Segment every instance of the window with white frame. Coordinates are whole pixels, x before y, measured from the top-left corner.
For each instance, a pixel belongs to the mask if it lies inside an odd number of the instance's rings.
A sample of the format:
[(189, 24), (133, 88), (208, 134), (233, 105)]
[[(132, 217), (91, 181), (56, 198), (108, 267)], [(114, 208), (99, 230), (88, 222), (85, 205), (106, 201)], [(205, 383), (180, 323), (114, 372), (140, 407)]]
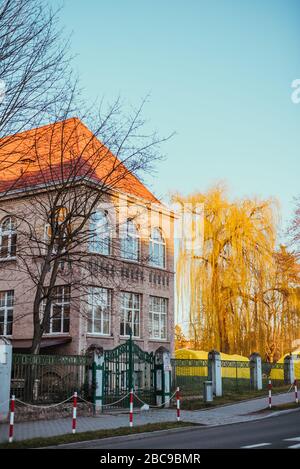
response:
[(126, 223), (122, 224), (120, 228), (121, 242), (121, 256), (123, 259), (137, 261), (139, 260), (140, 242), (139, 234), (137, 229), (135, 225), (132, 220), (127, 220)]
[(14, 298), (14, 293), (13, 289), (8, 291), (4, 291), (0, 292), (0, 336), (8, 336), (12, 335), (13, 314)]
[(108, 214), (106, 210), (97, 211), (92, 214), (90, 224), (90, 231), (91, 235), (90, 244), (90, 251), (96, 253), (107, 255), (111, 254), (111, 228), (110, 223), (108, 218)]
[(127, 292), (121, 292), (121, 310), (120, 333), (121, 336), (129, 336), (132, 331), (132, 337), (140, 337), (140, 313), (141, 297), (139, 294)]
[(167, 339), (167, 315), (168, 299), (154, 296), (149, 296), (149, 326), (150, 338), (163, 340)]
[[(61, 207), (56, 210), (52, 223), (47, 223), (45, 226), (44, 238), (45, 244), (45, 251), (47, 251), (47, 247), (51, 240), (53, 243), (52, 254), (57, 254), (58, 252), (60, 243), (63, 243), (62, 253), (66, 252), (66, 242), (68, 234), (70, 233), (71, 225), (65, 223), (68, 212), (65, 207)], [(54, 238), (52, 241), (52, 233), (54, 233)]]
[(0, 259), (5, 259), (14, 258), (16, 255), (17, 237), (15, 220), (11, 217), (7, 217), (1, 222), (0, 229)]
[(165, 268), (166, 264), (166, 244), (161, 232), (159, 228), (154, 228), (151, 232), (149, 243), (149, 263), (154, 266), (162, 268)]
[[(49, 320), (46, 326), (45, 334), (54, 334), (67, 333), (69, 332), (70, 316), (70, 311), (71, 291), (70, 286), (57, 286), (54, 290), (52, 296), (50, 314)], [(42, 314), (44, 309), (45, 305), (43, 303), (42, 310)]]
[(111, 308), (111, 299), (112, 295), (110, 289), (95, 287), (91, 287), (89, 292), (88, 305), (89, 310), (88, 313), (88, 333), (103, 335), (110, 335)]

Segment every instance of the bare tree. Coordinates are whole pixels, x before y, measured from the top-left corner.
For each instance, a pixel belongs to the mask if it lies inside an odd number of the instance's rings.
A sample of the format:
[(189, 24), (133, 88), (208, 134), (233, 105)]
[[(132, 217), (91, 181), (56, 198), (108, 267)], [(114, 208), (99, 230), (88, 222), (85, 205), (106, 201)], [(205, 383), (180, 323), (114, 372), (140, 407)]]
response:
[[(99, 259), (89, 252), (88, 245), (99, 233), (91, 228), (91, 218), (101, 203), (111, 203), (113, 193), (117, 191), (135, 193), (139, 197), (145, 197), (145, 188), (136, 177), (149, 170), (155, 161), (160, 158), (159, 145), (163, 140), (154, 133), (148, 134), (143, 133), (144, 121), (141, 115), (144, 103), (128, 115), (124, 116), (118, 99), (103, 116), (99, 110), (97, 119), (89, 114), (84, 115), (85, 120), (93, 120), (94, 128), (92, 132), (77, 118), (67, 119), (26, 133), (26, 167), (22, 170), (22, 160), (15, 164), (17, 183), (9, 181), (14, 190), (6, 194), (6, 199), (10, 198), (16, 189), (20, 192), (23, 203), (12, 210), (2, 205), (0, 218), (9, 215), (15, 222), (18, 239), (16, 243), (17, 266), (11, 266), (30, 280), (28, 287), (32, 293), (33, 307), (31, 312), (33, 319), (33, 338), (31, 352), (35, 354), (39, 353), (42, 337), (46, 330), (50, 320), (51, 306), (57, 296), (57, 286), (67, 282), (79, 300), (86, 295), (88, 286), (94, 283), (101, 286), (101, 278), (107, 274), (99, 265)], [(119, 247), (120, 222), (116, 222), (112, 228), (117, 233), (111, 237)], [(121, 267), (114, 267), (113, 278), (116, 283), (121, 273)], [(148, 193), (148, 203), (158, 201)]]
[(62, 103), (70, 101), (70, 90), (74, 90), (76, 80), (72, 83), (72, 72), (70, 66), (70, 56), (68, 50), (68, 41), (63, 36), (58, 24), (59, 9), (53, 10), (45, 0), (0, 0), (0, 132), (2, 155), (0, 166), (1, 170), (8, 168), (13, 164), (10, 157), (10, 147), (11, 135), (20, 139), (25, 136), (19, 132), (56, 120), (60, 109), (63, 117), (66, 110)]

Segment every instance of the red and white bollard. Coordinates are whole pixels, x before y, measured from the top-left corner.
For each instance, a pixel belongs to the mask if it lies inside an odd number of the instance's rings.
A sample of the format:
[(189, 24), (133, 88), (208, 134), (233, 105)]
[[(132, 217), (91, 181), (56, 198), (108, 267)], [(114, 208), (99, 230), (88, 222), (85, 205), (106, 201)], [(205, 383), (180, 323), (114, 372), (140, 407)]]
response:
[(130, 404), (129, 421), (129, 426), (132, 427), (133, 427), (133, 389), (131, 389), (130, 392)]
[(15, 395), (12, 395), (10, 405), (10, 414), (9, 433), (9, 443), (11, 443), (13, 442), (14, 426), (14, 421), (15, 403)]
[(180, 392), (179, 387), (177, 387), (176, 392), (176, 400), (177, 416), (177, 421), (180, 421)]
[(271, 410), (272, 404), (272, 383), (271, 379), (269, 379), (268, 388), (268, 397), (269, 407)]
[(76, 432), (77, 414), (77, 392), (74, 392), (73, 397), (73, 408), (72, 425), (72, 433), (75, 434)]
[(295, 396), (295, 401), (297, 405), (299, 401), (298, 398), (298, 390), (297, 385), (297, 381), (295, 378), (294, 384)]

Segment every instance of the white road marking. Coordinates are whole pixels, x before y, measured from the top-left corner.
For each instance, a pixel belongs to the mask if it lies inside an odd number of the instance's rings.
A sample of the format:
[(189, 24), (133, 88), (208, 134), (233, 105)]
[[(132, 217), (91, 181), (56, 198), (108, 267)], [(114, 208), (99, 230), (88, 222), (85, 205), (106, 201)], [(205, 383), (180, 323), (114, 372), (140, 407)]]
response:
[[(300, 437), (294, 437), (292, 438), (284, 439), (284, 441), (300, 441)], [(287, 448), (289, 449), (299, 449), (300, 447), (300, 443), (297, 444), (293, 445), (292, 445)]]
[(244, 446), (240, 447), (243, 449), (258, 448), (256, 447), (268, 446), (272, 444), (270, 443), (259, 443), (261, 444), (257, 444)]

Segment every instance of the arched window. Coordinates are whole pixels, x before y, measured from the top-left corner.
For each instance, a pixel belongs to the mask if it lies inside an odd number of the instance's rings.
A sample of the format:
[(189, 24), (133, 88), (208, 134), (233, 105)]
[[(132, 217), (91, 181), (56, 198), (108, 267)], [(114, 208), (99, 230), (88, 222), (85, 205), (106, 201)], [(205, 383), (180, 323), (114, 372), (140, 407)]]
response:
[(16, 251), (17, 237), (15, 220), (11, 217), (6, 217), (2, 222), (0, 226), (0, 258), (5, 259), (14, 258), (16, 255)]
[(139, 234), (137, 229), (135, 225), (132, 220), (127, 220), (127, 222), (121, 226), (120, 230), (121, 238), (121, 257), (128, 260), (132, 260), (137, 261), (139, 260), (140, 242)]
[(162, 268), (165, 268), (166, 264), (166, 244), (161, 232), (159, 228), (152, 229), (149, 244), (149, 263), (154, 266)]
[[(64, 244), (62, 252), (66, 252), (66, 245), (67, 235), (70, 234), (71, 228), (70, 223), (65, 223), (68, 212), (67, 208), (63, 207), (59, 207), (53, 213), (49, 213), (48, 217), (49, 223), (45, 223), (44, 233), (45, 251), (47, 251), (50, 240), (53, 242), (52, 253), (57, 255), (59, 244), (63, 242)], [(51, 240), (53, 232), (54, 234), (54, 238), (55, 239)]]
[(108, 218), (108, 214), (106, 210), (95, 211), (91, 217), (90, 228), (91, 237), (90, 242), (90, 251), (96, 253), (107, 255), (111, 254), (111, 228), (110, 223)]

